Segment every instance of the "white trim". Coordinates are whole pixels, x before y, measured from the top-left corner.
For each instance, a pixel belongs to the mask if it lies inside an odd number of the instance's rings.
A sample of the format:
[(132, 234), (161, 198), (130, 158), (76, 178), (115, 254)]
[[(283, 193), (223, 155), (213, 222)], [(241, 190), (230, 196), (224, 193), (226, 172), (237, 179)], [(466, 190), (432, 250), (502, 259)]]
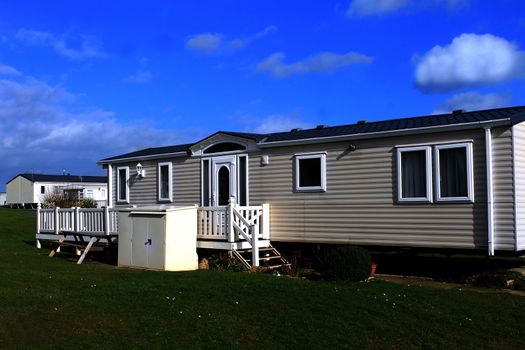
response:
[(375, 132), (355, 134), (351, 135), (344, 135), (298, 139), (290, 140), (265, 142), (264, 139), (257, 143), (257, 146), (261, 148), (266, 148), (283, 146), (288, 145), (301, 145), (318, 143), (367, 139), (386, 137), (397, 135), (404, 135), (419, 134), (437, 132), (441, 132), (451, 130), (461, 130), (478, 128), (510, 125), (510, 118), (506, 118), (504, 119), (457, 124), (426, 127), (421, 127), (406, 129)]
[(491, 129), (486, 127), (485, 131), (486, 161), (487, 193), (487, 230), (488, 235), (487, 239), (488, 243), (488, 255), (493, 257), (495, 248), (494, 235), (494, 214), (493, 191), (492, 166), (492, 142)]
[(450, 144), (467, 143), (473, 143), (473, 139), (466, 139), (464, 140), (453, 140), (443, 141), (429, 142), (413, 144), (406, 144), (396, 145), (393, 147), (398, 148), (412, 147), (427, 146), (431, 146), (446, 145)]
[(514, 125), (511, 129), (511, 139), (512, 153), (512, 157), (513, 175), (512, 173), (513, 181), (513, 201), (514, 223), (515, 247), (515, 251), (518, 251), (520, 246), (518, 230), (518, 215), (517, 211), (518, 207), (517, 193), (516, 172), (516, 145), (515, 138), (516, 126)]
[[(405, 147), (397, 148), (397, 201), (400, 203), (432, 203), (433, 199), (432, 192), (432, 161), (431, 146), (419, 146), (417, 147)], [(415, 151), (425, 151), (426, 175), (426, 196), (424, 197), (404, 198), (402, 192), (402, 165), (401, 161), (402, 153), (407, 152), (413, 152)]]
[[(172, 202), (173, 192), (173, 181), (172, 162), (159, 162), (157, 168), (157, 177), (158, 197), (158, 201), (161, 202)], [(165, 198), (161, 197), (161, 167), (163, 167), (164, 166), (168, 166), (168, 197)]]
[(113, 205), (113, 168), (111, 164), (108, 164), (108, 180), (107, 187), (108, 185), (107, 198), (107, 206), (112, 209)]
[[(116, 202), (119, 203), (130, 203), (130, 199), (129, 197), (130, 193), (129, 186), (129, 178), (130, 180), (129, 173), (129, 166), (126, 166), (122, 167), (117, 167), (117, 174), (116, 172), (117, 183)], [(124, 200), (120, 199), (120, 170), (125, 170), (126, 178), (126, 199)]]
[[(435, 178), (436, 200), (438, 202), (474, 202), (474, 191), (473, 168), (473, 160), (472, 143), (454, 143), (456, 144), (437, 145), (434, 147), (435, 151), (434, 165), (435, 171)], [(466, 156), (467, 184), (467, 197), (441, 197), (441, 191), (440, 156), (440, 151), (443, 149), (453, 149), (456, 148), (465, 148), (466, 152)]]
[[(304, 153), (294, 154), (294, 165), (295, 177), (294, 175), (295, 183), (295, 187), (294, 185), (295, 192), (326, 192), (326, 152), (318, 152), (316, 153)], [(307, 159), (315, 159), (320, 158), (321, 168), (321, 186), (300, 186), (300, 169), (299, 164), (300, 160)]]
[(241, 204), (239, 203), (240, 197), (240, 169), (241, 169), (240, 164), (240, 160), (241, 156), (246, 158), (245, 166), (246, 182), (245, 186), (246, 194), (246, 206), (249, 206), (249, 159), (248, 154), (240, 154), (238, 155), (237, 156), (237, 189), (238, 195), (237, 204)]

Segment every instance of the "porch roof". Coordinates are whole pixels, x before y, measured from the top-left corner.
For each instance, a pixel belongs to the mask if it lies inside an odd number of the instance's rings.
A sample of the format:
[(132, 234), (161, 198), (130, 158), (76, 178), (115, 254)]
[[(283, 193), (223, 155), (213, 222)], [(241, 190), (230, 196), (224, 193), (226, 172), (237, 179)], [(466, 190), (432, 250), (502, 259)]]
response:
[(497, 123), (504, 125), (513, 125), (525, 121), (525, 106), (510, 107), (468, 112), (462, 111), (455, 111), (451, 113), (443, 114), (412, 117), (370, 122), (363, 121), (352, 124), (331, 127), (322, 125), (311, 129), (296, 129), (289, 131), (263, 134), (219, 131), (195, 143), (144, 149), (104, 159), (98, 162), (104, 164), (116, 160), (121, 161), (125, 159), (178, 153), (182, 155), (189, 152), (190, 147), (219, 133), (254, 140), (261, 148), (279, 144), (309, 142), (316, 139), (316, 142), (331, 141), (345, 137), (359, 137), (363, 138), (384, 136), (392, 136), (397, 133), (408, 132), (415, 133), (444, 131), (453, 127), (480, 127)]

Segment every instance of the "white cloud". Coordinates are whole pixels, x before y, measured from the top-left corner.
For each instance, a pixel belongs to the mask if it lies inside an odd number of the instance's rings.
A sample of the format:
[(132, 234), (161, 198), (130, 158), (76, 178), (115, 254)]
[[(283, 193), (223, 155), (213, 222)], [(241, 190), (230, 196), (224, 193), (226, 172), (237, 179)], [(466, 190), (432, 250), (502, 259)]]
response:
[(223, 38), (222, 34), (214, 33), (204, 33), (195, 35), (189, 37), (186, 43), (187, 48), (191, 50), (207, 53), (213, 52), (217, 50), (221, 47)]
[(0, 75), (8, 75), (15, 76), (20, 75), (20, 72), (14, 68), (10, 66), (0, 63)]
[(509, 106), (512, 101), (512, 95), (509, 93), (495, 93), (481, 94), (477, 92), (468, 92), (455, 95), (437, 107), (433, 112), (433, 114), (451, 113), (453, 110), (462, 109), (468, 111), (496, 108)]
[(504, 39), (490, 34), (479, 35), (475, 34), (463, 34), (453, 39), (452, 43), (446, 46), (435, 46), (420, 58), (416, 68), (415, 81), (418, 88), (426, 92), (445, 91), (450, 91), (470, 86), (491, 85), (522, 77), (525, 70), (525, 52), (520, 50), (515, 44)]
[(129, 83), (136, 84), (141, 84), (149, 82), (152, 78), (152, 74), (149, 71), (139, 70), (138, 71), (131, 75), (124, 78), (124, 81)]
[(467, 4), (469, 0), (427, 0), (423, 1), (409, 0), (353, 0), (350, 4), (347, 13), (348, 16), (354, 17), (361, 16), (381, 16), (395, 13), (405, 8), (409, 8), (413, 10), (419, 10), (433, 6), (445, 6), (447, 9), (452, 10), (459, 8)]
[(16, 34), (16, 39), (28, 45), (33, 46), (50, 47), (58, 54), (74, 60), (82, 60), (92, 58), (98, 58), (106, 56), (106, 54), (102, 49), (100, 43), (90, 36), (80, 35), (70, 35), (56, 36), (48, 32), (39, 31), (22, 28)]
[(68, 91), (64, 87), (50, 85), (42, 81), (23, 76), (9, 79), (0, 79), (0, 157), (2, 164), (0, 171), (0, 188), (10, 178), (20, 172), (28, 171), (56, 173), (65, 168), (71, 173), (95, 174), (101, 172), (95, 162), (99, 159), (130, 151), (139, 148), (183, 142), (196, 135), (187, 135), (182, 131), (155, 128), (148, 123), (138, 121), (120, 122), (114, 113), (96, 108), (85, 108), (79, 103), (80, 97)]
[(394, 12), (408, 5), (409, 0), (353, 0), (350, 4), (348, 11), (348, 16), (362, 16), (379, 15), (383, 15), (389, 13)]
[(323, 73), (331, 72), (349, 65), (358, 64), (368, 64), (374, 61), (372, 57), (357, 53), (351, 52), (343, 54), (338, 54), (330, 52), (321, 52), (301, 60), (290, 63), (284, 63), (285, 54), (279, 52), (271, 55), (263, 61), (258, 64), (256, 70), (259, 72), (270, 72), (271, 75), (278, 78), (283, 78), (295, 74), (302, 74), (314, 72)]
[(277, 27), (272, 25), (266, 27), (261, 31), (249, 36), (242, 38), (227, 39), (222, 33), (203, 33), (190, 36), (186, 42), (186, 47), (190, 50), (208, 54), (215, 53), (229, 53), (243, 48), (249, 45), (255, 41), (263, 38), (268, 35), (277, 31)]
[(308, 128), (311, 126), (305, 122), (300, 120), (297, 116), (281, 115), (270, 115), (258, 120), (258, 124), (253, 128), (253, 132), (265, 134), (266, 133), (280, 132), (285, 131), (289, 131), (294, 128)]

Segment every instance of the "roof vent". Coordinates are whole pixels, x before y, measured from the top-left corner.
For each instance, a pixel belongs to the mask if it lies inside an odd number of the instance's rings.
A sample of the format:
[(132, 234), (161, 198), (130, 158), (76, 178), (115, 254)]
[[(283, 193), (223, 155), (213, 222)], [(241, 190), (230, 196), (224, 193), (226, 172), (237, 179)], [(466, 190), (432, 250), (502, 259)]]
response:
[(302, 130), (302, 128), (295, 128), (291, 129), (291, 132), (297, 132)]
[(455, 115), (460, 115), (464, 113), (466, 111), (462, 109), (455, 109), (457, 110), (453, 110), (452, 114)]
[(369, 122), (366, 120), (360, 120), (356, 123), (359, 125), (367, 124)]
[(328, 127), (328, 125), (327, 125), (319, 124), (321, 125), (317, 125), (316, 128), (317, 129), (323, 129)]

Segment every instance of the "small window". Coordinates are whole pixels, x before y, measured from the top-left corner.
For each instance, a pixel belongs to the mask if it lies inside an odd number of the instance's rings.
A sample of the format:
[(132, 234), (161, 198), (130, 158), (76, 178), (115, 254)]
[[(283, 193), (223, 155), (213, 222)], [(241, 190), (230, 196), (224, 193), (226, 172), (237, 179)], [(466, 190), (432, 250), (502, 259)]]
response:
[(94, 198), (94, 190), (92, 189), (87, 189), (85, 194), (84, 198)]
[(432, 202), (432, 184), (431, 161), (431, 150), (430, 146), (417, 147), (397, 148), (398, 201), (400, 202)]
[(158, 163), (158, 197), (159, 201), (172, 201), (172, 162), (167, 162), (163, 163)]
[(439, 145), (435, 146), (436, 154), (435, 162), (436, 176), (436, 192), (438, 201), (473, 201), (473, 182), (472, 159), (472, 144), (468, 143), (459, 144)]
[(117, 202), (124, 203), (129, 203), (129, 167), (118, 167), (117, 170)]
[(41, 194), (45, 194), (45, 186), (41, 186), (40, 191)]
[(102, 199), (106, 199), (107, 198), (106, 195), (106, 189), (100, 189), (100, 195)]
[(320, 191), (326, 191), (326, 154), (304, 154), (304, 155), (295, 155), (295, 190), (299, 192), (306, 192), (311, 191), (315, 192)]
[(211, 146), (204, 150), (203, 153), (206, 154), (215, 153), (226, 152), (235, 151), (246, 150), (246, 146), (237, 143), (231, 142), (223, 142)]

